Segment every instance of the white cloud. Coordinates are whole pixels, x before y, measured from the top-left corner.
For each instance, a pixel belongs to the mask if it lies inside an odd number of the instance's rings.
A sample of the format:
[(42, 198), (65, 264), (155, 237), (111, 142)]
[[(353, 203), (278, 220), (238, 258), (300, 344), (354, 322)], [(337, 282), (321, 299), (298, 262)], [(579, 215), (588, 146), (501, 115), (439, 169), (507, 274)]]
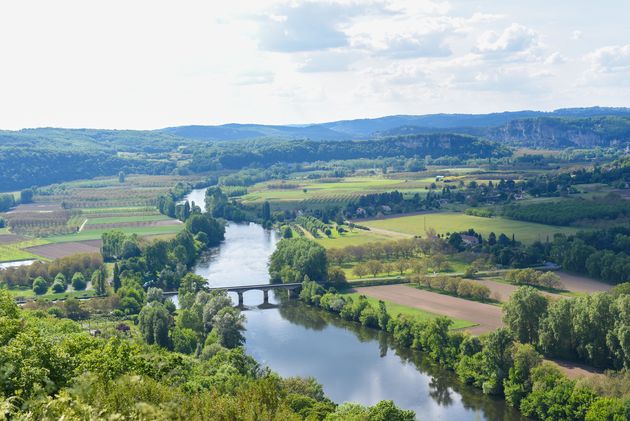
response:
[(384, 42), (384, 46), (376, 48), (374, 52), (378, 54), (397, 59), (402, 59), (422, 57), (443, 57), (450, 56), (452, 52), (447, 45), (443, 33), (431, 33), (427, 34), (398, 34), (388, 37)]
[(355, 3), (314, 2), (310, 1), (290, 4), (282, 4), (276, 7), (269, 13), (259, 17), (259, 44), (261, 49), (278, 52), (293, 52), (322, 50), (342, 47), (348, 45), (348, 36), (343, 30), (353, 18), (367, 12), (370, 8), (366, 5)]
[(551, 54), (545, 59), (544, 64), (549, 65), (556, 65), (565, 63), (568, 60), (562, 54), (558, 52), (555, 52)]
[(609, 73), (626, 72), (630, 71), (630, 44), (619, 46), (609, 46), (597, 49), (586, 56), (586, 60), (591, 64), (591, 70), (600, 73)]
[(514, 23), (501, 32), (491, 31), (484, 32), (478, 39), (475, 51), (481, 54), (488, 56), (502, 57), (528, 54), (532, 53), (535, 48), (539, 46), (539, 35), (533, 30), (520, 24)]

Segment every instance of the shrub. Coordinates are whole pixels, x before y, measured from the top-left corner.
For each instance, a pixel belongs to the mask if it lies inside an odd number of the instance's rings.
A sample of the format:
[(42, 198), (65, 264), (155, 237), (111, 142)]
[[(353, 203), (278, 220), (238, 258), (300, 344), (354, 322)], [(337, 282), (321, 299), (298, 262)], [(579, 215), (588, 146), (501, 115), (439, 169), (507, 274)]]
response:
[(489, 288), (488, 287), (484, 285), (480, 285), (476, 283), (472, 285), (472, 289), (471, 293), (473, 298), (477, 300), (483, 301), (487, 301), (490, 297), (491, 292)]
[(73, 275), (72, 280), (72, 285), (75, 290), (80, 291), (85, 289), (87, 285), (84, 275), (80, 272), (77, 272)]
[(457, 292), (460, 281), (458, 278), (451, 278), (447, 281), (445, 290), (450, 293), (456, 294)]
[(346, 277), (344, 271), (337, 267), (334, 267), (329, 269), (327, 279), (328, 277), (328, 282), (335, 283), (342, 283), (346, 282)]
[(367, 327), (376, 328), (379, 326), (377, 313), (369, 304), (360, 312), (359, 320), (361, 324)]
[(65, 317), (65, 313), (63, 309), (59, 307), (55, 306), (48, 308), (47, 313), (50, 315), (57, 318), (61, 318)]
[(461, 297), (470, 297), (472, 294), (472, 290), (473, 284), (472, 286), (471, 282), (466, 281), (462, 281), (461, 283), (460, 281), (457, 291), (457, 295)]
[(41, 295), (45, 294), (48, 290), (48, 284), (41, 276), (36, 278), (33, 282), (33, 284), (32, 288), (36, 295)]
[(53, 282), (52, 289), (55, 293), (61, 293), (65, 291), (66, 291), (67, 287), (65, 283), (57, 279)]

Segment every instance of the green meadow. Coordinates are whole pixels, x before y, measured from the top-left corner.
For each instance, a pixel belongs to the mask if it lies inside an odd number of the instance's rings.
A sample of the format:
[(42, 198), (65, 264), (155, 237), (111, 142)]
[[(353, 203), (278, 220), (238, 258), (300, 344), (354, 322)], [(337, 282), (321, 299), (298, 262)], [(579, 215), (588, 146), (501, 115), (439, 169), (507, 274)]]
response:
[(573, 234), (580, 228), (568, 227), (562, 227), (512, 220), (499, 217), (488, 218), (473, 216), (455, 212), (437, 212), (377, 220), (357, 221), (362, 225), (403, 233), (424, 236), (426, 229), (432, 229), (441, 234), (463, 231), (472, 228), (486, 237), (491, 231), (498, 235), (503, 233), (510, 237), (514, 234), (516, 240), (528, 243), (536, 241), (545, 241), (547, 237), (552, 238), (554, 233)]

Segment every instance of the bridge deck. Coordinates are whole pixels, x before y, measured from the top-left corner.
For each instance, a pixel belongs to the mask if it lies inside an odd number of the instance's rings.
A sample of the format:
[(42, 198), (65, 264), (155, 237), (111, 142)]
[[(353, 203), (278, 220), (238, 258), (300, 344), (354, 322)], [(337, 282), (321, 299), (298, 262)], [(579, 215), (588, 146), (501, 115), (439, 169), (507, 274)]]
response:
[(251, 290), (263, 290), (286, 289), (295, 289), (301, 287), (302, 283), (286, 283), (284, 284), (269, 284), (247, 285), (232, 286), (220, 287), (214, 287), (209, 290), (224, 290), (230, 292), (239, 292)]

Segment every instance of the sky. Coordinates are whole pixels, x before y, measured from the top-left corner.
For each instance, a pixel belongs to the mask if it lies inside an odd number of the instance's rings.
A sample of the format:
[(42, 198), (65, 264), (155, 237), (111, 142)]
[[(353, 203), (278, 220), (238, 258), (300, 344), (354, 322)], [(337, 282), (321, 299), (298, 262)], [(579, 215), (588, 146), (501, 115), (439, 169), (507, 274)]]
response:
[(526, 109), (544, 110), (585, 106), (630, 106), (630, 4), (625, 0), (539, 0), (517, 1), (495, 0), (417, 0), (339, 1), (207, 0), (201, 1), (121, 0), (24, 0), (0, 2), (0, 129), (35, 127), (81, 127), (127, 129), (149, 129), (191, 124), (257, 123), (272, 124), (298, 124), (399, 114), (478, 113)]

